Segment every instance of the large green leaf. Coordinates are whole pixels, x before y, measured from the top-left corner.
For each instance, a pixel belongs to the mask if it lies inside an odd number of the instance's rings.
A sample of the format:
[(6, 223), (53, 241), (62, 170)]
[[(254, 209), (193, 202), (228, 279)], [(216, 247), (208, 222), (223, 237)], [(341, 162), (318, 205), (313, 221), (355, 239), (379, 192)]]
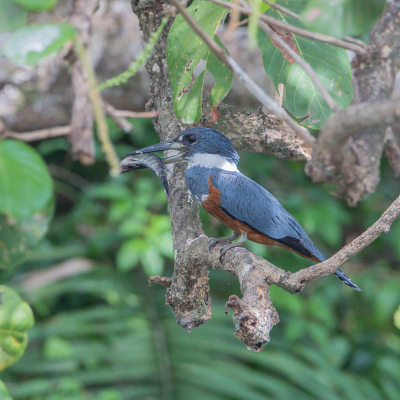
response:
[[(277, 89), (279, 83), (284, 83), (286, 90), (286, 98), (283, 103), (289, 112), (298, 119), (306, 118), (301, 124), (314, 129), (320, 129), (332, 112), (316, 87), (302, 68), (296, 63), (291, 64), (283, 56), (281, 51), (275, 47), (264, 31), (258, 30), (257, 43), (261, 51), (265, 70)], [(302, 37), (293, 34), (295, 43), (299, 50), (299, 56), (311, 65), (322, 83), (336, 101), (344, 108), (348, 106), (352, 99), (353, 91), (351, 81), (351, 69), (346, 50), (324, 43)], [(271, 16), (292, 25), (302, 26), (298, 20), (285, 15), (279, 11), (272, 8), (265, 13)], [(296, 12), (300, 12), (303, 8), (305, 2), (300, 0), (284, 1), (280, 0), (276, 2)]]
[(329, 2), (325, 0), (308, 0), (306, 9), (302, 13), (302, 20), (307, 28), (313, 30), (333, 36), (341, 37), (345, 35), (358, 36), (368, 31), (380, 16), (385, 6), (385, 0), (337, 0), (333, 2)]
[(41, 156), (30, 146), (24, 143), (12, 140), (6, 140), (0, 143), (0, 213), (2, 213), (16, 218), (23, 217), (28, 217), (45, 208), (53, 197), (52, 180), (47, 168)]
[(0, 142), (0, 268), (14, 266), (23, 259), (27, 250), (37, 244), (47, 231), (53, 212), (53, 192), (52, 181), (44, 161), (33, 148), (24, 143), (11, 140)]
[(12, 399), (6, 387), (2, 381), (0, 381), (0, 399), (3, 400), (12, 400)]
[(76, 34), (75, 28), (69, 24), (65, 23), (56, 24), (54, 23), (43, 24), (26, 26), (16, 30), (6, 42), (3, 48), (4, 55), (16, 64), (22, 64), (35, 65), (43, 58), (61, 49), (67, 41), (71, 40)]
[[(167, 43), (167, 62), (174, 104), (174, 112), (183, 123), (192, 123), (198, 121), (202, 116), (202, 100), (204, 79), (206, 70), (214, 77), (215, 84), (209, 96), (213, 107), (221, 102), (230, 90), (233, 78), (233, 72), (218, 59), (198, 35), (194, 32), (181, 15), (178, 15), (169, 32)], [(228, 10), (220, 6), (205, 0), (194, 0), (188, 11), (196, 20), (208, 35), (214, 39), (220, 46), (224, 47), (216, 34), (219, 25), (226, 17)], [(196, 67), (202, 59), (206, 64), (205, 68), (196, 79), (193, 74)]]
[(0, 371), (4, 369), (8, 366), (16, 362), (24, 353), (28, 340), (27, 332), (32, 326), (34, 322), (33, 312), (27, 303), (23, 301), (17, 293), (8, 287), (1, 285), (0, 288)]
[(0, 0), (0, 33), (8, 31), (12, 31), (22, 26), (27, 22), (28, 16), (28, 11), (16, 4), (11, 0)]
[(14, 0), (14, 2), (29, 10), (36, 11), (41, 11), (53, 9), (56, 4), (57, 4), (58, 0)]

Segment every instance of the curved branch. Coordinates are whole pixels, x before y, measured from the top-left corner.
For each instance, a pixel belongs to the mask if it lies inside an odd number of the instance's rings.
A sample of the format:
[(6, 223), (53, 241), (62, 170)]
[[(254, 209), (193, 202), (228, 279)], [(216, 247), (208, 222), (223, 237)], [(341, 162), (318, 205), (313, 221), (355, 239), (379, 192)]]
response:
[[(400, 195), (372, 226), (326, 261), (314, 265), (294, 273), (279, 268), (267, 261), (243, 248), (235, 248), (226, 253), (222, 265), (219, 260), (219, 254), (220, 246), (216, 246), (211, 253), (208, 249), (210, 241), (206, 236), (202, 235), (195, 239), (188, 242), (184, 253), (182, 262), (190, 269), (203, 269), (207, 266), (224, 271), (238, 277), (243, 298), (241, 299), (234, 295), (230, 296), (227, 306), (235, 310), (234, 319), (235, 335), (243, 341), (250, 350), (257, 352), (261, 350), (265, 343), (269, 342), (269, 333), (273, 326), (279, 322), (279, 317), (269, 296), (269, 285), (274, 284), (291, 293), (298, 293), (302, 291), (306, 284), (325, 277), (339, 269), (346, 261), (353, 257), (384, 233), (389, 232), (391, 225), (400, 214)], [(179, 293), (185, 293), (187, 283), (182, 281), (173, 288), (168, 289), (169, 294), (177, 289)], [(201, 303), (198, 291), (192, 302)], [(153, 281), (157, 282), (161, 277), (156, 277)], [(174, 308), (173, 303), (167, 302)], [(186, 319), (189, 314), (185, 313)], [(190, 301), (186, 297), (185, 301)]]

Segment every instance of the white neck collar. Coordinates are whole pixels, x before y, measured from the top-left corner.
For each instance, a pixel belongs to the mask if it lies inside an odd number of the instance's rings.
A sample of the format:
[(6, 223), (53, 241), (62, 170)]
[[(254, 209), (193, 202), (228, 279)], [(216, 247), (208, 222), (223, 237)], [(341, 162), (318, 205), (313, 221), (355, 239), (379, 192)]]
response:
[(227, 171), (238, 172), (236, 164), (228, 161), (227, 159), (217, 154), (205, 154), (197, 153), (192, 156), (188, 161), (188, 168), (196, 166), (204, 167), (209, 168), (218, 168)]

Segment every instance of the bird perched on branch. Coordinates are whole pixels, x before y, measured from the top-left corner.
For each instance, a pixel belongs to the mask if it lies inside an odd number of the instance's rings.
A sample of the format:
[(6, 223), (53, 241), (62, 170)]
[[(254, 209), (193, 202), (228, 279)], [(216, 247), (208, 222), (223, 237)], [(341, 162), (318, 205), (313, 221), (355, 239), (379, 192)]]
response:
[[(287, 212), (274, 196), (258, 184), (241, 173), (237, 167), (239, 157), (230, 140), (217, 130), (202, 127), (188, 128), (175, 139), (144, 148), (129, 154), (151, 153), (168, 150), (178, 150), (179, 154), (163, 159), (166, 164), (185, 161), (189, 163), (185, 175), (186, 184), (192, 194), (205, 210), (234, 231), (231, 236), (212, 240), (210, 249), (218, 243), (228, 243), (220, 250), (220, 260), (229, 249), (241, 246), (248, 240), (267, 245), (276, 245), (287, 249), (313, 261), (322, 262), (326, 259), (311, 240), (301, 226), (292, 215)], [(337, 270), (335, 274), (342, 282), (356, 290), (362, 290), (341, 271)]]

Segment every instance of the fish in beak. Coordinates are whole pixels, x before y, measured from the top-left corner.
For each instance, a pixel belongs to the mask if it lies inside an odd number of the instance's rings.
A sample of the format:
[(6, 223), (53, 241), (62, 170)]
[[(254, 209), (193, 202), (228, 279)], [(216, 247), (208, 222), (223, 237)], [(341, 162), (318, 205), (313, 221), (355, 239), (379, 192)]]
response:
[(169, 190), (167, 178), (166, 176), (165, 165), (162, 159), (155, 155), (150, 153), (151, 154), (146, 154), (128, 155), (122, 160), (120, 164), (121, 174), (128, 172), (134, 169), (140, 169), (147, 168), (151, 170), (161, 181), (164, 187), (168, 199), (169, 194)]
[(178, 150), (180, 152), (176, 155), (164, 158), (163, 161), (166, 164), (174, 163), (175, 162), (184, 161), (184, 154), (190, 150), (190, 148), (184, 145), (179, 141), (175, 140), (169, 140), (171, 141), (166, 141), (150, 146), (143, 148), (128, 154), (123, 157), (124, 157), (139, 155), (137, 154), (154, 153), (160, 151), (174, 150)]

